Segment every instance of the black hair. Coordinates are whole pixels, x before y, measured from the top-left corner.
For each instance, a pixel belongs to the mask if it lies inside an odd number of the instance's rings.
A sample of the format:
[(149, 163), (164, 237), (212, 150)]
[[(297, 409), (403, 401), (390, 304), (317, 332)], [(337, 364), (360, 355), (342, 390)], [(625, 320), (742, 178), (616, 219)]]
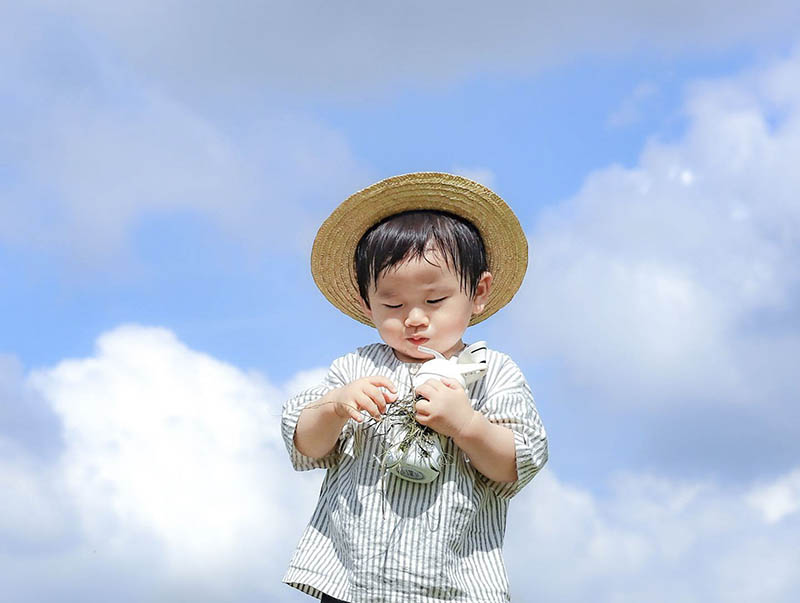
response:
[(482, 274), (489, 270), (485, 247), (480, 233), (472, 223), (457, 215), (435, 210), (414, 210), (393, 215), (373, 226), (363, 235), (357, 246), (354, 259), (359, 293), (369, 308), (368, 291), (384, 271), (404, 261), (425, 257), (426, 251), (437, 250), (448, 266), (459, 276), (461, 289), (473, 297)]

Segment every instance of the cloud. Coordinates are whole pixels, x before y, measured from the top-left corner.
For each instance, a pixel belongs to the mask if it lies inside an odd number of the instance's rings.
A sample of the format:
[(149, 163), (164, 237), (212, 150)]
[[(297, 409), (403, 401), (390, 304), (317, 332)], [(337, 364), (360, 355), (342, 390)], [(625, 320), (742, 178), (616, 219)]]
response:
[(16, 7), (0, 29), (8, 32), (6, 51), (0, 58), (0, 71), (6, 75), (0, 84), (0, 128), (4, 133), (0, 147), (0, 243), (47, 252), (80, 265), (111, 264), (129, 251), (141, 225), (176, 216), (205, 222), (214, 235), (223, 234), (254, 249), (305, 249), (325, 211), (372, 177), (353, 155), (344, 134), (299, 111), (272, 103), (258, 104), (246, 117), (227, 110), (222, 117), (203, 103), (169, 94), (144, 75), (138, 75), (90, 31), (80, 27), (64, 27), (57, 18)]
[[(114, 575), (123, 591), (129, 584), (140, 601), (196, 595), (206, 601), (245, 600), (284, 590), (279, 581), (292, 548), (312, 510), (319, 476), (292, 472), (279, 433), (280, 406), (286, 394), (258, 374), (246, 373), (185, 347), (167, 330), (129, 325), (107, 332), (98, 339), (96, 353), (90, 358), (68, 360), (30, 374), (25, 381), (50, 404), (59, 421), (64, 443), (60, 456), (45, 463), (22, 453), (3, 458), (0, 474), (4, 495), (0, 528), (0, 554), (9, 558), (9, 571), (33, 554), (35, 561), (24, 573), (30, 579), (34, 566), (58, 581), (57, 592), (78, 594), (99, 575)], [(8, 575), (17, 590), (5, 591), (16, 601), (37, 601), (51, 586), (28, 583)], [(10, 399), (12, 407), (25, 401)]]
[[(524, 504), (512, 504), (506, 548), (512, 584), (519, 600), (578, 602), (652, 601), (721, 602), (745, 601), (790, 602), (800, 594), (800, 580), (793, 569), (800, 559), (796, 544), (800, 531), (800, 519), (795, 512), (773, 523), (747, 503), (752, 495), (746, 488), (726, 489), (711, 481), (671, 480), (647, 474), (618, 474), (602, 496), (561, 481), (548, 470), (539, 475), (524, 494)], [(771, 488), (796, 477), (796, 471), (766, 488)]]
[(623, 407), (695, 406), (722, 402), (750, 407), (783, 405), (795, 396), (795, 378), (791, 358), (800, 353), (800, 270), (798, 266), (800, 210), (795, 198), (800, 181), (792, 160), (800, 148), (800, 53), (733, 78), (698, 83), (690, 88), (685, 105), (688, 129), (673, 143), (650, 139), (634, 168), (611, 166), (589, 176), (577, 196), (542, 212), (531, 234), (533, 259), (527, 283), (512, 310), (513, 320), (527, 325), (540, 357), (550, 354), (562, 360), (574, 384), (579, 382), (600, 403)]
[[(552, 7), (520, 2), (499, 5), (435, 3), (372, 6), (324, 3), (273, 5), (170, 2), (154, 11), (148, 3), (130, 2), (123, 8), (89, 0), (69, 4), (45, 0), (34, 5), (9, 7), (0, 26), (1, 103), (0, 242), (41, 250), (79, 265), (111, 264), (127, 252), (141, 224), (187, 214), (249, 246), (306, 250), (316, 226), (335, 202), (377, 178), (354, 155), (345, 136), (299, 108), (297, 93), (361, 99), (404, 84), (449, 85), (481, 73), (523, 75), (588, 54), (627, 52), (642, 45), (671, 50), (770, 40), (796, 30), (797, 13), (789, 2), (762, 2), (756, 15), (724, 3), (706, 3), (698, 20), (695, 5), (596, 7), (567, 3)], [(708, 18), (716, 22), (712, 32), (704, 25)]]
[(191, 109), (153, 93), (140, 91), (136, 108), (64, 99), (42, 110), (31, 123), (6, 124), (23, 151), (10, 162), (17, 185), (6, 191), (0, 209), (0, 239), (18, 246), (52, 250), (85, 262), (101, 262), (106, 255), (118, 255), (127, 250), (138, 226), (154, 217), (185, 214), (207, 220), (223, 233), (256, 247), (299, 248), (298, 238), (305, 245), (322, 212), (367, 178), (341, 135), (301, 115), (274, 115), (252, 124), (246, 135), (234, 134), (194, 113)]
[(777, 523), (800, 510), (800, 470), (796, 470), (774, 482), (756, 487), (752, 490), (747, 499), (750, 505), (761, 511), (766, 522), (772, 524)]
[(25, 453), (43, 460), (53, 458), (59, 454), (63, 446), (59, 420), (45, 399), (25, 382), (22, 366), (14, 356), (0, 354), (0, 427), (0, 448), (15, 454)]
[[(56, 459), (42, 459), (20, 451), (0, 456), (0, 574), (6, 596), (21, 602), (69, 598), (100, 602), (117, 593), (126, 602), (191, 599), (203, 602), (305, 600), (279, 582), (282, 572), (316, 501), (321, 472), (292, 473), (279, 434), (279, 409), (288, 392), (320, 378), (320, 369), (299, 372), (284, 388), (186, 347), (167, 329), (127, 325), (102, 334), (91, 357), (65, 360), (29, 374), (8, 391), (29, 387), (38, 391), (57, 416), (65, 445)], [(547, 469), (512, 504), (506, 550), (514, 590), (519, 600), (568, 601), (671, 600), (715, 602), (744, 601), (789, 602), (800, 592), (797, 571), (800, 518), (797, 506), (771, 510), (787, 486), (796, 504), (797, 469), (776, 479), (726, 489), (713, 481), (674, 480), (647, 473), (619, 473), (600, 493), (563, 481)]]
[(620, 106), (608, 117), (607, 124), (612, 127), (621, 127), (630, 125), (639, 122), (642, 118), (648, 103), (651, 99), (659, 93), (659, 87), (652, 82), (644, 81), (639, 83), (628, 97), (624, 99)]
[(283, 4), (240, 3), (224, 7), (212, 2), (172, 2), (155, 11), (145, 2), (131, 2), (123, 9), (92, 0), (69, 4), (71, 17), (104, 34), (140, 71), (154, 74), (173, 89), (208, 90), (211, 84), (217, 93), (263, 86), (266, 81), (270, 88), (360, 97), (398, 82), (419, 81), (444, 85), (478, 73), (531, 73), (544, 67), (565, 63), (589, 53), (611, 55), (641, 48), (672, 52), (711, 50), (730, 45), (755, 42), (772, 43), (794, 33), (799, 18), (792, 2), (767, 0), (756, 11), (746, 2), (674, 2), (669, 4), (617, 2), (595, 6), (576, 1), (555, 4), (508, 1), (490, 4), (470, 1), (384, 3), (370, 8), (356, 2)]

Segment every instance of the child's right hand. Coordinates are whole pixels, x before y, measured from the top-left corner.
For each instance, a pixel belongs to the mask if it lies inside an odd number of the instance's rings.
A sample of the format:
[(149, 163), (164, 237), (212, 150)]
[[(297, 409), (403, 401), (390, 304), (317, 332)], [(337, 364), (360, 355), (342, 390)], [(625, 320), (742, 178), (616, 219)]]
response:
[(381, 421), (381, 416), (386, 410), (386, 404), (394, 401), (398, 398), (394, 384), (388, 378), (381, 376), (371, 376), (359, 379), (331, 392), (334, 403), (335, 414), (342, 418), (351, 418), (358, 422), (362, 422), (365, 418), (360, 412), (365, 411), (377, 421)]

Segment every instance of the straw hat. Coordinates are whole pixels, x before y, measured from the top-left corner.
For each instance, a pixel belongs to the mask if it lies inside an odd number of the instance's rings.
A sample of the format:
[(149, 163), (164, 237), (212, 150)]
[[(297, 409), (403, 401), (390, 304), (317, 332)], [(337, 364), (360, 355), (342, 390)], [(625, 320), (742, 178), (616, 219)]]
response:
[(471, 222), (480, 232), (486, 249), (489, 268), (494, 278), (488, 301), (483, 312), (473, 317), (470, 324), (481, 322), (496, 312), (510, 301), (521, 285), (527, 266), (527, 241), (517, 218), (507, 204), (487, 187), (463, 177), (444, 173), (422, 172), (390, 177), (353, 194), (337, 207), (319, 229), (314, 242), (311, 257), (311, 268), (314, 281), (328, 300), (347, 315), (367, 325), (374, 326), (370, 319), (362, 312), (359, 303), (360, 298), (354, 263), (355, 250), (360, 240), (368, 229), (389, 216), (412, 210), (438, 210), (458, 215)]

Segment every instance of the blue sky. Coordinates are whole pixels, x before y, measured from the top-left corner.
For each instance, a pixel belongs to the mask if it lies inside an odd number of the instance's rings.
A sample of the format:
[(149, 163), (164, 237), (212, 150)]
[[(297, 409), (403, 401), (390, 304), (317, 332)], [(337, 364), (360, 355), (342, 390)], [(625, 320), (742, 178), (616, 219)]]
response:
[(800, 347), (800, 209), (796, 160), (800, 147), (800, 59), (797, 11), (791, 2), (735, 3), (709, 2), (582, 4), (504, 3), (293, 4), (131, 3), (116, 7), (87, 0), (73, 3), (44, 2), (0, 8), (0, 433), (0, 578), (15, 601), (99, 600), (302, 601), (279, 580), (314, 502), (321, 474), (292, 474), (278, 435), (280, 405), (290, 391), (314, 381), (333, 358), (377, 337), (327, 304), (310, 279), (308, 257), (316, 227), (345, 196), (383, 177), (416, 170), (456, 171), (490, 185), (512, 205), (528, 234), (532, 255), (526, 282), (511, 305), (467, 334), (513, 355), (528, 377), (550, 437), (551, 462), (513, 504), (506, 549), (515, 601), (795, 601), (800, 593), (797, 542), (800, 537), (800, 416), (795, 364)]

